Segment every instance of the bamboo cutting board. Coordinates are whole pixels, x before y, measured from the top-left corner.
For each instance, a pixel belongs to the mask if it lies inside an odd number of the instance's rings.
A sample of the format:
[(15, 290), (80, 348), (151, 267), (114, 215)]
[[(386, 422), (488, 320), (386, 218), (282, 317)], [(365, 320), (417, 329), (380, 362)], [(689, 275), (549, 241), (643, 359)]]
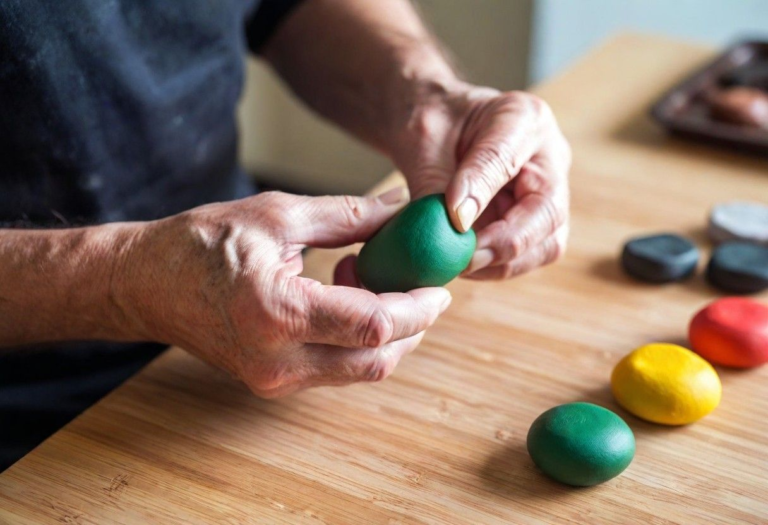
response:
[[(505, 283), (453, 282), (454, 304), (390, 379), (382, 383), (312, 390), (278, 401), (257, 400), (231, 379), (174, 348), (0, 476), (0, 523), (144, 524), (149, 523), (383, 523), (549, 523), (694, 524), (768, 523), (768, 367), (744, 373), (719, 369), (724, 386), (723, 404), (711, 415), (691, 427), (669, 428), (642, 422), (617, 407), (609, 392), (609, 375), (615, 363), (635, 346), (652, 341), (684, 342), (689, 316), (717, 295), (698, 276), (688, 283), (657, 287), (632, 283), (619, 272), (616, 260), (622, 241), (633, 234), (666, 230), (691, 234), (705, 246), (702, 233), (708, 208), (716, 201), (737, 198), (768, 201), (767, 162), (667, 139), (645, 116), (651, 101), (711, 55), (710, 51), (649, 37), (624, 36), (614, 40), (536, 92), (551, 103), (574, 147), (572, 237), (568, 254), (559, 264)], [(637, 436), (637, 455), (626, 473), (603, 485), (586, 489), (569, 488), (550, 481), (536, 470), (524, 449), (528, 426), (541, 412), (555, 405), (582, 399), (605, 406), (625, 417)], [(307, 258), (307, 273), (327, 281), (340, 252), (312, 252)]]

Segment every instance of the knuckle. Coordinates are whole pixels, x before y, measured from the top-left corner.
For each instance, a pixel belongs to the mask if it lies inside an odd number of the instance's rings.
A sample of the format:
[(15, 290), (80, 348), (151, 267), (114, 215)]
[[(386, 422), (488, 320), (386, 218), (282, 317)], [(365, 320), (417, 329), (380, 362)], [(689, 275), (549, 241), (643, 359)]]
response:
[(554, 183), (543, 169), (536, 167), (526, 167), (522, 174), (516, 180), (516, 190), (524, 194), (539, 194), (543, 195), (552, 192), (554, 187)]
[(509, 260), (519, 256), (524, 253), (528, 249), (530, 242), (530, 235), (527, 230), (506, 220), (492, 226), (496, 230), (491, 232), (492, 237), (497, 240), (494, 243), (494, 247), (497, 251), (499, 256), (502, 260)]
[(547, 102), (538, 96), (527, 92), (526, 101), (528, 109), (537, 119), (547, 118), (553, 114)]
[(553, 198), (545, 198), (543, 203), (547, 217), (548, 233), (552, 234), (561, 226), (565, 223), (567, 214), (565, 207), (558, 204), (558, 200)]
[(279, 202), (281, 194), (276, 191), (267, 191), (259, 194), (258, 197), (262, 204), (266, 205), (269, 204), (273, 204)]
[(359, 198), (347, 195), (339, 197), (339, 204), (344, 222), (344, 226), (351, 228), (357, 227), (363, 219), (364, 213), (362, 202)]
[(391, 375), (395, 367), (393, 361), (377, 358), (366, 365), (362, 376), (364, 381), (369, 382), (381, 382)]
[(504, 265), (502, 271), (499, 273), (498, 280), (504, 280), (509, 279), (519, 274), (520, 272), (517, 266), (511, 262)]
[(413, 131), (416, 137), (426, 140), (444, 133), (451, 125), (449, 115), (442, 111), (434, 111), (418, 107), (414, 107), (414, 111), (407, 123), (408, 128)]
[(548, 103), (540, 97), (534, 94), (523, 91), (512, 91), (505, 94), (503, 100), (503, 106), (504, 110), (533, 125), (538, 125), (540, 130), (546, 130), (554, 123), (556, 123), (552, 110)]
[(363, 342), (365, 346), (372, 347), (380, 347), (392, 338), (394, 331), (394, 323), (389, 313), (385, 310), (381, 308), (376, 308), (368, 318), (365, 328), (365, 332), (363, 336)]
[(489, 226), (489, 234), (492, 240), (492, 245), (497, 257), (499, 261), (507, 261), (515, 258), (526, 251), (529, 242), (525, 231), (519, 228), (507, 221), (500, 221), (499, 223)]
[(554, 194), (550, 191), (535, 191), (530, 196), (532, 204), (536, 210), (536, 218), (537, 230), (541, 229), (545, 237), (553, 234), (568, 221), (568, 197)]
[(250, 369), (247, 374), (239, 374), (243, 381), (254, 394), (260, 397), (270, 399), (283, 396), (307, 386), (313, 378), (313, 370), (311, 366), (296, 359), (281, 358), (278, 362), (266, 363)]
[(264, 192), (258, 197), (262, 200), (259, 207), (259, 211), (263, 214), (268, 223), (265, 226), (278, 229), (283, 228), (292, 223), (295, 217), (296, 206), (290, 204), (290, 199), (285, 194), (276, 191)]
[(518, 231), (511, 235), (506, 242), (506, 251), (507, 259), (516, 258), (527, 251), (529, 244), (529, 239), (525, 232)]
[(514, 113), (520, 114), (526, 111), (530, 94), (524, 91), (518, 90), (513, 90), (503, 94), (500, 100), (501, 100), (502, 108), (507, 111)]
[(559, 235), (560, 234), (554, 236), (548, 246), (542, 265), (547, 265), (555, 262), (562, 258), (565, 253), (567, 245), (567, 236)]
[(558, 241), (552, 243), (551, 247), (549, 250), (546, 258), (544, 264), (549, 264), (553, 263), (561, 258), (564, 253), (564, 246)]
[(286, 208), (285, 195), (276, 191), (269, 191), (259, 195), (261, 207), (263, 209), (270, 213), (276, 213), (282, 211)]
[(282, 389), (288, 385), (293, 383), (292, 375), (285, 365), (274, 365), (259, 370), (251, 374), (246, 381), (247, 386), (255, 393), (263, 398), (271, 392), (275, 392)]

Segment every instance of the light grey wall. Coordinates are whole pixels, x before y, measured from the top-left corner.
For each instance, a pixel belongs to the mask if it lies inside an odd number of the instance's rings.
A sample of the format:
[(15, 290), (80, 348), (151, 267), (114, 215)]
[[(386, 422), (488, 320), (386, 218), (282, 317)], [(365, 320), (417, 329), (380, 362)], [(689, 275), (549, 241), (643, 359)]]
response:
[(532, 51), (531, 55), (530, 80), (536, 82), (548, 78), (612, 34), (622, 31), (630, 31), (661, 34), (699, 42), (722, 46), (748, 35), (761, 35), (768, 38), (768, 0), (537, 0), (534, 6)]
[(453, 57), (459, 70), (470, 81), (504, 90), (519, 89), (525, 86), (528, 76), (528, 58), (530, 54), (531, 22), (534, 0), (413, 0), (425, 21), (443, 43), (449, 55)]

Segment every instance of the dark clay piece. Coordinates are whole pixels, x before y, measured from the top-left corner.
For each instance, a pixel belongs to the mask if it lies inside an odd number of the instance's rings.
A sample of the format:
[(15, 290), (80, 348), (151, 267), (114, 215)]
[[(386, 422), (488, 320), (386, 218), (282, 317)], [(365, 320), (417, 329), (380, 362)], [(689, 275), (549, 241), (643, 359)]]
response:
[(633, 238), (624, 245), (621, 259), (624, 270), (630, 275), (640, 280), (655, 283), (664, 283), (682, 280), (693, 274), (699, 259), (699, 251), (693, 243), (683, 237), (672, 234), (660, 234), (649, 236)]
[(730, 293), (745, 294), (757, 293), (768, 288), (768, 247), (748, 242), (738, 241), (730, 241), (722, 244), (714, 250), (708, 265), (706, 275), (709, 282), (714, 286)]

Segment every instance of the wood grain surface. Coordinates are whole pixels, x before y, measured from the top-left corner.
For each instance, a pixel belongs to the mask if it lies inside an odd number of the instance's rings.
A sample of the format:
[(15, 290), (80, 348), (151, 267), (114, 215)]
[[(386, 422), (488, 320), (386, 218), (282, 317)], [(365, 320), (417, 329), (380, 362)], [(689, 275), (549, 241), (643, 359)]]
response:
[[(768, 164), (759, 160), (667, 138), (646, 116), (648, 106), (667, 88), (712, 56), (712, 51), (650, 37), (618, 37), (536, 92), (551, 103), (576, 153), (572, 175), (573, 226), (569, 252), (561, 263), (507, 283), (452, 282), (453, 304), (412, 355), (384, 383), (317, 389), (274, 402), (255, 399), (240, 384), (174, 348), (0, 476), (0, 523), (146, 524), (151, 523), (356, 523), (489, 523), (768, 524), (768, 368), (741, 372), (719, 369), (724, 386), (723, 402), (714, 413), (692, 426), (672, 428), (645, 423), (620, 409), (609, 394), (609, 378), (613, 365), (635, 346), (652, 341), (685, 342), (688, 320), (696, 310), (718, 295), (698, 276), (688, 282), (660, 287), (635, 283), (622, 276), (616, 261), (622, 241), (634, 234), (669, 230), (692, 235), (708, 251), (703, 232), (708, 209), (715, 201), (737, 198), (768, 201)], [(577, 490), (551, 482), (536, 470), (524, 447), (530, 422), (553, 405), (581, 400), (612, 408), (629, 422), (637, 437), (636, 459), (624, 474), (600, 486)], [(307, 258), (307, 273), (327, 281), (340, 252), (312, 252)]]

